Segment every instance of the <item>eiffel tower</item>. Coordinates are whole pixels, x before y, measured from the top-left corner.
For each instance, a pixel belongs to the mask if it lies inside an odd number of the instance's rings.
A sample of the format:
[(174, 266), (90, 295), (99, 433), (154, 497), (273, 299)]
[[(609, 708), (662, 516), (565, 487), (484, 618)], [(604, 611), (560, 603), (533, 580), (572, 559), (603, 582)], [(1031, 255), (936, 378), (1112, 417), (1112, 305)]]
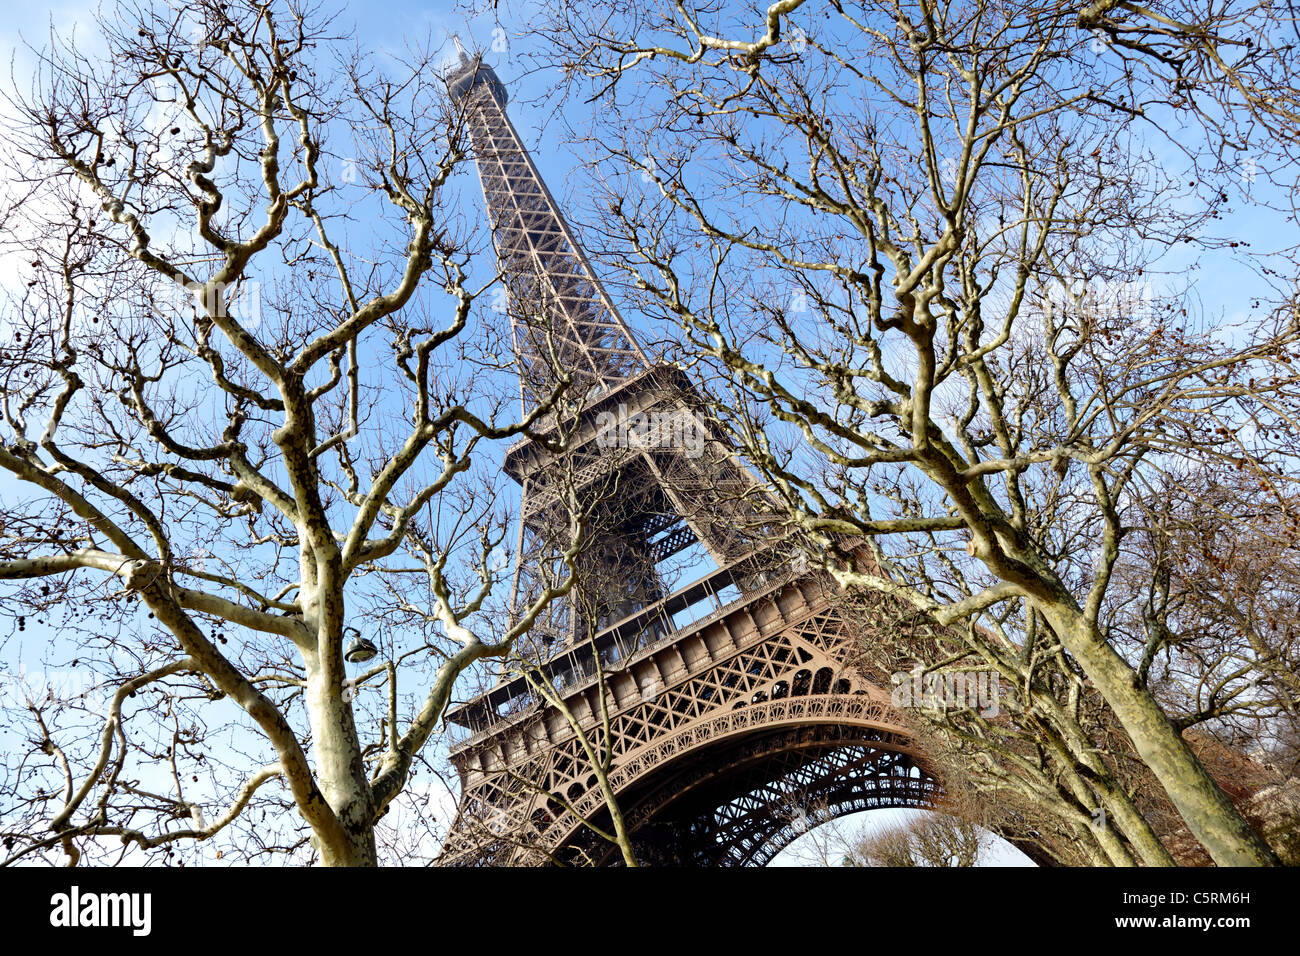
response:
[[(587, 515), (590, 545), (581, 553), (574, 589), (529, 634), (539, 676), (555, 688), (587, 740), (600, 741), (607, 713), (610, 782), (642, 862), (683, 865), (763, 865), (811, 825), (871, 807), (932, 807), (942, 791), (890, 704), (890, 693), (854, 666), (858, 634), (823, 577), (797, 570), (788, 542), (774, 541), (771, 511), (681, 368), (650, 359), (611, 301), (506, 113), (507, 91), (489, 65), (462, 51), (446, 81), (469, 131), (507, 296), (525, 406), (535, 406), (554, 386), (552, 367), (571, 371), (570, 411), (553, 416), (548, 428), (568, 436), (563, 454), (526, 439), (507, 450), (504, 469), (521, 487), (520, 537), (511, 606), (523, 607), (555, 577), (575, 495)], [(610, 816), (593, 767), (563, 711), (535, 693), (524, 674), (503, 673), (494, 687), (446, 713), (467, 734), (450, 748), (463, 788), (457, 820), (443, 850), (443, 863), (513, 865), (566, 861), (617, 864), (620, 852), (585, 823), (610, 830)]]

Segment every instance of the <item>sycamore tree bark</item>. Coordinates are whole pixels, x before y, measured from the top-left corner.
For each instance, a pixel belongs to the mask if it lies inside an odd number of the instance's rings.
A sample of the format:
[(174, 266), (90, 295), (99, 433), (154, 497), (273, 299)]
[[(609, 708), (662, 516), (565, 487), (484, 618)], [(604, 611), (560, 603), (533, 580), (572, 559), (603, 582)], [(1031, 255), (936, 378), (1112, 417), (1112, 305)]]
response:
[[(1113, 2), (1025, 6), (988, 0), (906, 3), (787, 0), (767, 6), (611, 2), (556, 6), (541, 14), (548, 59), (565, 70), (574, 92), (598, 99), (597, 127), (580, 133), (596, 155), (593, 180), (604, 185), (601, 256), (625, 270), (630, 301), (680, 327), (679, 356), (713, 378), (720, 414), (787, 509), (789, 524), (821, 545), (814, 557), (846, 587), (870, 587), (915, 605), (942, 625), (997, 620), (1020, 642), (1035, 614), (1114, 714), (1197, 838), (1220, 865), (1276, 864), (1276, 856), (1236, 810), (1181, 737), (1184, 715), (1162, 706), (1140, 673), (1140, 661), (1110, 629), (1113, 577), (1133, 558), (1126, 539), (1150, 490), (1171, 476), (1235, 468), (1281, 503), (1294, 491), (1298, 345), (1293, 224), (1278, 212), (1294, 184), (1297, 113), (1288, 22), (1265, 3), (1210, 10)], [(1249, 288), (1249, 299), (1199, 310), (1198, 268)], [(1233, 214), (1243, 211), (1274, 221), (1281, 235), (1270, 249)], [(1147, 862), (1168, 862), (1140, 821), (1124, 821)], [(838, 543), (864, 536), (874, 542), (871, 568)]]
[[(11, 91), (17, 118), (6, 146), (5, 245), (23, 281), (4, 301), (0, 353), (2, 407), (0, 577), (15, 637), (5, 645), (7, 675), (67, 674), (108, 696), (6, 685), (5, 705), (29, 725), (30, 746), (6, 753), (4, 859), (111, 862), (140, 852), (171, 857), (187, 842), (217, 840), (217, 856), (295, 853), (331, 866), (376, 864), (375, 824), (407, 787), (461, 674), (485, 657), (502, 657), (569, 583), (562, 574), (504, 625), (493, 609), (506, 531), (495, 474), (472, 467), (492, 441), (524, 436), (564, 393), (568, 378), (528, 416), (513, 414), (515, 372), (504, 331), (481, 314), (466, 269), (475, 246), (448, 181), (466, 154), (463, 124), (447, 100), (430, 50), (392, 74), (343, 48), (328, 20), (300, 4), (251, 6), (201, 1), (184, 7), (144, 6), (99, 21), (102, 57), (55, 36), (30, 90)], [(383, 655), (351, 676), (344, 650), (356, 642), (355, 660)]]

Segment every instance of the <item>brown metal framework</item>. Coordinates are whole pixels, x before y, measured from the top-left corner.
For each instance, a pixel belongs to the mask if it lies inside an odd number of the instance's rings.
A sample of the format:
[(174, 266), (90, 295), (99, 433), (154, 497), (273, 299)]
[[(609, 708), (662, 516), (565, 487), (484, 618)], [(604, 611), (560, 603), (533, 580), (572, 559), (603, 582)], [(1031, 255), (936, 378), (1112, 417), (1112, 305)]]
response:
[(647, 366), (648, 360), (597, 279), (578, 242), (504, 110), (507, 97), (504, 88), (490, 67), (463, 54), (461, 69), (448, 80), (451, 94), (460, 104), (473, 141), (474, 154), (492, 227), (493, 242), (509, 294), (517, 351), (528, 359), (522, 381), (526, 403), (549, 390), (549, 363), (539, 360), (553, 351), (562, 367), (573, 371), (589, 384), (614, 388)]
[[(571, 433), (561, 456), (525, 441), (508, 450), (505, 470), (522, 485), (521, 541), (512, 600), (519, 607), (551, 579), (575, 493), (590, 516), (592, 545), (584, 553), (580, 586), (534, 631), (542, 651), (539, 668), (590, 740), (596, 737), (601, 700), (595, 658), (601, 660), (610, 724), (611, 784), (634, 834), (639, 857), (649, 862), (696, 865), (764, 864), (809, 824), (875, 806), (933, 806), (940, 789), (889, 704), (889, 694), (854, 667), (856, 637), (832, 604), (828, 581), (791, 571), (770, 509), (680, 369), (650, 362), (610, 301), (507, 116), (505, 88), (480, 58), (463, 56), (448, 85), (466, 118), (509, 299), (526, 405), (551, 389), (549, 354), (580, 375), (582, 410), (551, 427)], [(608, 813), (593, 769), (562, 711), (535, 695), (524, 676), (512, 675), (447, 715), (469, 732), (450, 752), (464, 788), (458, 819), (442, 859), (455, 864), (524, 864), (571, 859), (606, 865), (619, 857), (582, 822), (600, 824)], [(707, 438), (696, 448), (608, 443), (598, 425), (612, 412), (673, 417)], [(713, 568), (684, 587), (670, 581), (664, 563), (690, 547), (706, 555)]]

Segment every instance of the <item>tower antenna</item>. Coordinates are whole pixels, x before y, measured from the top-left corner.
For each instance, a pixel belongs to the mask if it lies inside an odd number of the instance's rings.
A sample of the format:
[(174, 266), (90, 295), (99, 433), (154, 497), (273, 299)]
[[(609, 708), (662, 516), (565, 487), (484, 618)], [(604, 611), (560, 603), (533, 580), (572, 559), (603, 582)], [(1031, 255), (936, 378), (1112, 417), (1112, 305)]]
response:
[(462, 65), (467, 65), (470, 60), (462, 43), (458, 33), (453, 32), (451, 36), (455, 47), (460, 57)]

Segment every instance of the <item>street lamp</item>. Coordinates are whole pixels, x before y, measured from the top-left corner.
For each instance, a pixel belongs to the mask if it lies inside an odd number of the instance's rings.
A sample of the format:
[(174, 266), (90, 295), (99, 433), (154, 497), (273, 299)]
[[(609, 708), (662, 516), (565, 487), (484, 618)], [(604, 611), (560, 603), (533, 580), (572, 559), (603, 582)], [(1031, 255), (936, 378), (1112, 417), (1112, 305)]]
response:
[(345, 660), (350, 663), (362, 663), (373, 658), (379, 653), (375, 644), (362, 636), (359, 630), (354, 627), (345, 628), (344, 634), (352, 633), (355, 637), (348, 645), (344, 653)]

